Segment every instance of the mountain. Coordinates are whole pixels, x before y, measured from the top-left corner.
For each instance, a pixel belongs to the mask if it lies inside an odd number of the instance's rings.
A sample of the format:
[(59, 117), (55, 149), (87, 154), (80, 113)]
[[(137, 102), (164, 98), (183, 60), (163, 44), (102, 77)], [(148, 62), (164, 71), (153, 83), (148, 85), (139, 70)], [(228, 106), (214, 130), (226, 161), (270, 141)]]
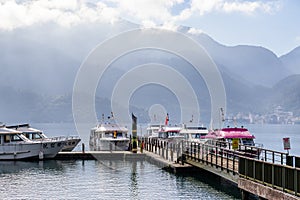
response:
[(219, 70), (224, 71), (230, 72), (231, 76), (236, 79), (239, 79), (246, 84), (255, 85), (260, 85), (268, 87), (272, 87), (275, 83), (291, 74), (291, 72), (287, 69), (273, 52), (263, 47), (245, 45), (231, 46), (227, 46), (220, 44), (207, 35), (203, 33), (192, 37), (201, 44), (207, 50), (209, 54), (217, 65), (219, 66)]
[(287, 54), (284, 55), (280, 57), (280, 59), (283, 64), (291, 73), (292, 74), (300, 74), (300, 47), (298, 47), (296, 48)]
[[(95, 24), (80, 25), (64, 29), (56, 25), (50, 24), (18, 29), (12, 32), (0, 32), (0, 48), (4, 50), (0, 55), (0, 90), (1, 94), (0, 103), (0, 121), (16, 122), (15, 121), (53, 122), (72, 121), (72, 91), (77, 72), (80, 66), (89, 53), (96, 45), (112, 36), (139, 26), (137, 25), (124, 21), (109, 25)], [(244, 45), (232, 46), (226, 46), (219, 43), (206, 34), (189, 34), (190, 27), (181, 27), (180, 31), (188, 35), (204, 47), (219, 69), (224, 82), (227, 98), (227, 109), (229, 113), (247, 112), (256, 113), (265, 113), (275, 105), (280, 105), (287, 109), (298, 112), (298, 107), (300, 96), (296, 90), (299, 86), (298, 77), (288, 76), (297, 72), (300, 48), (296, 48), (290, 53), (279, 58), (271, 51), (262, 47)], [(102, 113), (106, 115), (110, 113), (110, 98), (114, 89), (121, 77), (134, 67), (149, 63), (158, 63), (170, 66), (186, 78), (195, 92), (198, 99), (201, 112), (201, 121), (209, 122), (210, 118), (210, 96), (204, 80), (193, 68), (189, 62), (171, 53), (158, 50), (145, 49), (131, 52), (114, 60), (99, 82), (95, 97), (97, 115), (100, 119)], [(156, 85), (152, 87), (148, 86), (139, 87), (133, 94), (129, 103), (130, 111), (137, 113), (141, 122), (149, 122), (150, 117), (148, 112), (151, 105), (160, 104), (166, 108), (174, 120), (178, 121), (181, 116), (180, 105), (176, 96), (169, 88)], [(178, 84), (177, 80), (173, 80), (174, 86)]]
[(292, 75), (278, 82), (272, 89), (272, 94), (273, 105), (278, 105), (283, 106), (284, 110), (293, 111), (295, 116), (299, 116), (300, 114), (300, 89), (299, 91), (300, 85), (300, 74), (296, 74), (298, 75)]

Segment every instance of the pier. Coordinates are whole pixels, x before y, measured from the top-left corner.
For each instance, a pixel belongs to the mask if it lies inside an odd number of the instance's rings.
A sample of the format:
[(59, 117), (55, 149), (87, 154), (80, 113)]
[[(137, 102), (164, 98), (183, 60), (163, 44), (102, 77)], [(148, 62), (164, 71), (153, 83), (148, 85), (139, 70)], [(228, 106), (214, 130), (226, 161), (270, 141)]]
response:
[(176, 157), (176, 162), (186, 163), (193, 166), (214, 174), (237, 185), (242, 194), (242, 199), (248, 199), (249, 195), (252, 194), (257, 196), (261, 199), (287, 199), (292, 200), (300, 199), (300, 157), (290, 156), (286, 153), (269, 150), (261, 148), (239, 145), (239, 150), (231, 150), (230, 148), (226, 148), (221, 143), (213, 145), (208, 144), (183, 141), (178, 144), (174, 144), (151, 139), (145, 139), (145, 150), (158, 154), (162, 157), (167, 160), (171, 157)]

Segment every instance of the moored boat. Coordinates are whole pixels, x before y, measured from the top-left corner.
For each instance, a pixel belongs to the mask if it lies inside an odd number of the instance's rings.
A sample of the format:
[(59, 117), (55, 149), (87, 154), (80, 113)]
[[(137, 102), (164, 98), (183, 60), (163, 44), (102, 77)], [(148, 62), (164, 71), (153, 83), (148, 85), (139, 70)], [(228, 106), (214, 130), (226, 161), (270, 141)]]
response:
[(201, 137), (207, 140), (206, 143), (222, 146), (221, 147), (232, 149), (232, 144), (233, 140), (238, 140), (238, 142), (239, 146), (238, 151), (245, 152), (247, 156), (251, 157), (256, 156), (260, 154), (260, 150), (258, 149), (262, 148), (262, 145), (254, 142), (255, 136), (251, 134), (248, 130), (242, 126), (243, 127), (229, 127), (228, 125), (228, 127), (220, 129), (212, 130), (205, 136)]
[(6, 126), (0, 126), (0, 160), (9, 160), (32, 159), (36, 159), (51, 158), (55, 156), (62, 147), (62, 142), (44, 141), (34, 141), (27, 138), (20, 131), (5, 127)]
[(89, 145), (91, 151), (119, 151), (128, 150), (130, 140), (128, 136), (128, 129), (124, 126), (118, 125), (120, 124), (110, 123), (100, 123), (93, 128), (91, 129)]
[(158, 133), (158, 137), (160, 140), (164, 140), (170, 142), (176, 142), (180, 141), (184, 139), (184, 136), (179, 134), (181, 129), (181, 127), (177, 126), (171, 126), (167, 125), (165, 126), (160, 128)]
[(183, 124), (182, 128), (179, 133), (180, 136), (181, 134), (184, 138), (186, 140), (190, 142), (202, 142), (205, 140), (202, 138), (208, 134), (208, 129), (206, 127), (202, 126), (188, 126), (185, 124)]
[(147, 127), (146, 132), (147, 130), (146, 136), (150, 138), (158, 138), (158, 136), (159, 130), (165, 125), (155, 124), (149, 124)]
[[(72, 151), (77, 145), (81, 140), (78, 136), (65, 136), (51, 137), (47, 137), (41, 130), (34, 128), (33, 128), (28, 124), (17, 124), (19, 125), (15, 125), (5, 126), (8, 128), (17, 130), (23, 133), (23, 135), (27, 137), (29, 139), (35, 141), (42, 141), (40, 140), (47, 141), (58, 142), (62, 142), (62, 149), (61, 147), (60, 151)], [(52, 151), (50, 148), (49, 151), (51, 150), (52, 153), (55, 153), (56, 150), (52, 149)], [(50, 152), (46, 154), (46, 155), (51, 154)]]

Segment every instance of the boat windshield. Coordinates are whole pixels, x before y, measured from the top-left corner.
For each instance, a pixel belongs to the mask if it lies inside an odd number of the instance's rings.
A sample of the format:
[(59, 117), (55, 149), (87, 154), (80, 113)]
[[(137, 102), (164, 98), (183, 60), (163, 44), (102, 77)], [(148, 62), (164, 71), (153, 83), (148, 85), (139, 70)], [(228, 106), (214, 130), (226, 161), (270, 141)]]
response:
[(195, 139), (200, 139), (201, 135), (202, 134), (197, 133), (196, 134), (192, 134), (192, 138)]
[(37, 132), (29, 132), (25, 133), (25, 136), (29, 139), (31, 140), (42, 139), (41, 133)]
[(24, 141), (18, 136), (20, 135), (15, 134), (13, 135), (11, 135), (11, 142)]
[(179, 133), (175, 131), (175, 132), (172, 131), (167, 133), (169, 134), (167, 135), (172, 136), (178, 136), (179, 134)]
[(254, 146), (255, 145), (253, 139), (248, 138), (245, 138), (241, 139), (243, 145), (252, 146)]
[(106, 138), (113, 138), (126, 137), (127, 134), (124, 134), (123, 136), (123, 132), (119, 132), (113, 131), (115, 132), (106, 132), (105, 135)]

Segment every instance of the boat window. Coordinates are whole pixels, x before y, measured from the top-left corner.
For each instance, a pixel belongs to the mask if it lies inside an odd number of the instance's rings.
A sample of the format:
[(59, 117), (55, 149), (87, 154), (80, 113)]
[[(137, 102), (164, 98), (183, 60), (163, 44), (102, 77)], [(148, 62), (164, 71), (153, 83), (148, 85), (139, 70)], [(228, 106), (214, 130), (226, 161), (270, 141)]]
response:
[(244, 145), (253, 146), (255, 145), (253, 139), (249, 138), (243, 138), (242, 141), (243, 146)]
[(169, 134), (167, 135), (172, 136), (177, 136), (178, 134), (178, 132), (169, 132)]
[(117, 135), (117, 137), (122, 137), (123, 136), (122, 132), (118, 132)]
[(194, 134), (192, 134), (192, 138), (196, 139), (200, 139), (200, 134), (198, 133)]
[(12, 135), (11, 137), (11, 141), (22, 141), (22, 139), (17, 135)]
[(105, 133), (105, 137), (108, 138), (112, 138), (114, 136), (113, 132), (107, 132), (109, 133)]
[(36, 133), (32, 136), (34, 136), (34, 139), (42, 139), (41, 135), (40, 134), (42, 133)]
[(4, 135), (4, 143), (9, 143), (10, 141), (10, 135)]
[(227, 142), (232, 143), (232, 138), (227, 138), (227, 140), (226, 138)]

